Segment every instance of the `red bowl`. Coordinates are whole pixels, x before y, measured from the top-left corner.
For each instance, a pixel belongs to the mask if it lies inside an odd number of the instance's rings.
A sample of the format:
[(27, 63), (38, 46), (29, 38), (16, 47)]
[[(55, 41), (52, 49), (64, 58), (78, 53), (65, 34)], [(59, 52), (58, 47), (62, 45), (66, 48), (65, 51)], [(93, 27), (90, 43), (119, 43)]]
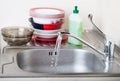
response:
[[(31, 45), (36, 46), (36, 45), (39, 46), (55, 46), (57, 38), (58, 37), (50, 38), (42, 38), (37, 35), (33, 35), (32, 39), (30, 43)], [(65, 45), (67, 44), (68, 36), (63, 36), (62, 41), (63, 42), (60, 44)]]
[(36, 29), (45, 30), (53, 30), (60, 29), (63, 23), (63, 20), (59, 22), (51, 24), (39, 24), (34, 22), (32, 17), (31, 19), (30, 17), (29, 21), (30, 21), (32, 26)]
[(62, 24), (64, 23), (62, 22), (57, 22), (59, 23), (51, 24), (44, 24), (44, 30), (53, 30), (60, 29)]

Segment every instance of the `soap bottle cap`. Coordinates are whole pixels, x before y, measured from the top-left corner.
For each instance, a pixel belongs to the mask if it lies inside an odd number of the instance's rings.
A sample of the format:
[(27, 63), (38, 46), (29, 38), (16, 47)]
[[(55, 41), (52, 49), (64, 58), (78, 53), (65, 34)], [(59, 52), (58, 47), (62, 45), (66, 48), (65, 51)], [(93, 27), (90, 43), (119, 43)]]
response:
[(73, 13), (78, 14), (79, 12), (78, 8), (77, 10), (78, 6), (75, 6), (73, 12)]

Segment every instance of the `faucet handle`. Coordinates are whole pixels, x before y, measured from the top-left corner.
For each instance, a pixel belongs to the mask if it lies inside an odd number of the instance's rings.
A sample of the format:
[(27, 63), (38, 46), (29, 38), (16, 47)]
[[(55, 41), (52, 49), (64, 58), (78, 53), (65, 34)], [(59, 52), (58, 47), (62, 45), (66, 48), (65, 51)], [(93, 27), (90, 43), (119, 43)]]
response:
[(104, 46), (104, 50), (105, 54), (109, 55), (109, 59), (111, 60), (114, 56), (114, 47), (115, 45), (113, 41), (111, 41), (107, 38), (106, 38)]
[(110, 48), (111, 52), (110, 57), (111, 59), (114, 58), (114, 54), (115, 48), (115, 43), (113, 42), (111, 42)]
[(106, 54), (110, 54), (110, 52), (111, 42), (107, 40), (106, 39), (104, 46), (104, 51)]

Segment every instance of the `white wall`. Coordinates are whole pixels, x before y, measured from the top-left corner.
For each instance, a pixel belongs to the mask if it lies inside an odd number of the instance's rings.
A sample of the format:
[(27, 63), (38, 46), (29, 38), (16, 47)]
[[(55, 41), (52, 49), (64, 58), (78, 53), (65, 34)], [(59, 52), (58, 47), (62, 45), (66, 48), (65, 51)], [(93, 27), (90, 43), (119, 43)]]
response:
[[(70, 1), (66, 0), (0, 0), (0, 26), (17, 25), (28, 25), (29, 11), (30, 8), (35, 7), (46, 7), (44, 6), (51, 7), (55, 7), (60, 8), (64, 10), (65, 10), (66, 16), (67, 17), (68, 17), (69, 14), (71, 13), (74, 6), (74, 5), (78, 5), (80, 10), (80, 13), (83, 18), (83, 20), (85, 24), (84, 24), (87, 28), (88, 24), (87, 26), (88, 22), (87, 17), (88, 13), (92, 13), (97, 14), (99, 9), (96, 8), (98, 8), (98, 4), (97, 1), (99, 0), (68, 0)], [(67, 21), (66, 22), (64, 26), (65, 27), (67, 27)], [(66, 17), (66, 20), (67, 20), (67, 19)]]
[(102, 0), (102, 9), (101, 7), (102, 11), (102, 26), (104, 27), (102, 27), (104, 31), (107, 35), (108, 37), (112, 38), (115, 42), (116, 43), (119, 45), (120, 43), (120, 0)]
[(119, 25), (120, 15), (119, 16), (120, 11), (120, 7), (119, 9), (120, 0), (0, 0), (0, 27), (9, 26), (17, 25), (24, 26), (29, 26), (28, 17), (29, 19), (29, 9), (33, 7), (53, 7), (60, 8), (64, 10), (65, 10), (66, 16), (66, 20), (64, 25), (62, 26), (67, 28), (67, 18), (72, 11), (74, 5), (78, 5), (79, 7), (80, 13), (83, 19), (83, 22), (84, 28), (88, 28), (92, 26), (91, 25), (87, 17), (89, 13), (92, 13), (94, 16), (94, 20), (97, 25), (111, 38), (118, 44), (119, 44), (120, 39), (119, 32), (120, 28), (119, 30), (120, 23)]

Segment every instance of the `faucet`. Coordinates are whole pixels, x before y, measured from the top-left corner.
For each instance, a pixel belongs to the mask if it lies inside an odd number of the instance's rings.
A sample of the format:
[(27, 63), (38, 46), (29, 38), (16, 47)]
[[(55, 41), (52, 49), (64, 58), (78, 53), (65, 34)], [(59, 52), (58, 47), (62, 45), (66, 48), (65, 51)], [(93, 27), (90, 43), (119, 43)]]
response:
[(104, 51), (99, 50), (97, 49), (93, 46), (87, 42), (83, 40), (83, 39), (73, 35), (68, 32), (58, 32), (58, 37), (64, 35), (66, 35), (74, 38), (86, 45), (98, 53), (103, 56), (106, 62), (111, 61), (113, 59), (114, 51), (114, 44), (111, 43), (113, 42), (107, 41), (105, 42), (105, 46)]
[[(103, 51), (96, 49), (97, 48), (93, 46), (87, 42), (83, 40), (83, 39), (73, 35), (68, 32), (58, 32), (58, 40), (59, 38), (62, 39), (62, 35), (66, 35), (74, 38), (81, 42), (89, 47), (93, 50), (96, 51), (96, 52), (104, 57), (105, 62), (109, 62), (113, 60), (114, 54), (114, 43), (110, 41), (104, 33), (96, 26), (92, 20), (92, 16), (93, 18), (92, 14), (89, 14), (88, 17), (90, 20), (92, 24), (97, 30), (104, 38), (104, 51)], [(62, 42), (58, 41), (60, 42), (56, 42), (55, 48), (54, 52), (58, 51), (60, 48), (60, 43)]]
[(110, 40), (104, 33), (101, 29), (100, 30), (98, 26), (97, 28), (97, 26), (93, 21), (93, 15), (92, 14), (88, 14), (88, 17), (93, 26), (99, 33), (99, 35), (100, 33), (102, 37), (103, 35), (104, 41), (104, 52), (106, 56), (107, 61), (108, 60), (112, 60), (114, 56), (114, 43), (115, 42), (111, 41)]

